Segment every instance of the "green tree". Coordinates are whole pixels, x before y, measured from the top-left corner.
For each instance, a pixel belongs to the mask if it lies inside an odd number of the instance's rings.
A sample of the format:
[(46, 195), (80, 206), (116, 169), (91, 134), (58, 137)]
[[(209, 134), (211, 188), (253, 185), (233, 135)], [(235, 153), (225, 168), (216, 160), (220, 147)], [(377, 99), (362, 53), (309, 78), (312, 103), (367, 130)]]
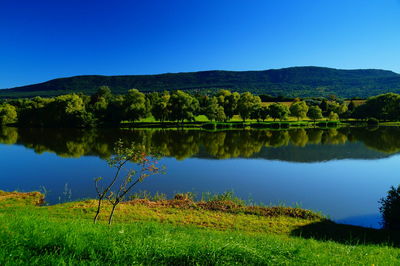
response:
[(335, 121), (339, 120), (339, 118), (338, 114), (332, 111), (329, 113), (328, 119), (331, 121)]
[(101, 86), (94, 95), (94, 97), (98, 97), (97, 98), (101, 97), (107, 100), (107, 101), (111, 101), (110, 100), (113, 96), (113, 95), (110, 88), (107, 86)]
[(205, 105), (206, 105), (203, 110), (204, 115), (211, 121), (216, 120), (217, 120), (217, 116), (220, 109), (221, 107), (223, 111), (223, 109), (218, 103), (218, 101), (216, 97), (207, 97), (205, 101), (206, 101)]
[(182, 91), (178, 90), (172, 93), (170, 98), (169, 105), (169, 109), (171, 110), (171, 114), (170, 115), (172, 120), (184, 122), (182, 121), (186, 120), (190, 120), (190, 121), (194, 120), (197, 111), (198, 111), (199, 107), (199, 103), (197, 99), (186, 93)]
[(386, 198), (382, 198), (379, 202), (381, 205), (379, 209), (382, 215), (383, 221), (383, 227), (386, 229), (392, 229), (399, 230), (400, 228), (400, 185), (396, 188), (392, 186), (390, 190), (388, 192)]
[(290, 114), (295, 117), (298, 119), (296, 120), (300, 120), (300, 118), (304, 118), (308, 115), (307, 114), (309, 108), (305, 101), (298, 101), (293, 103), (292, 103), (290, 107)]
[(224, 109), (222, 106), (218, 106), (218, 107), (215, 119), (216, 121), (221, 122), (226, 121), (226, 119), (227, 119), (225, 114)]
[(308, 111), (307, 116), (315, 122), (313, 123), (315, 123), (317, 119), (321, 119), (323, 117), (322, 115), (322, 111), (320, 107), (318, 106), (311, 106)]
[(286, 119), (289, 113), (289, 108), (286, 106), (278, 103), (274, 103), (269, 106), (269, 114), (274, 120), (275, 121), (277, 119), (282, 120)]
[(257, 120), (258, 123), (261, 118), (261, 105), (259, 108), (255, 108), (250, 115), (250, 119)]
[(237, 108), (240, 97), (240, 93), (234, 92), (233, 93), (228, 90), (220, 90), (217, 94), (216, 96), (218, 100), (219, 105), (223, 107), (224, 108), (224, 112), (226, 116), (226, 119), (229, 120), (237, 113)]
[(321, 103), (320, 102), (319, 106), (322, 111), (323, 112), (327, 112), (328, 110), (328, 101), (325, 99), (323, 99)]
[(139, 120), (148, 116), (149, 112), (149, 108), (148, 103), (144, 94), (140, 92), (136, 89), (130, 89), (125, 97), (125, 108), (126, 118), (130, 120), (135, 121)]
[(113, 96), (109, 87), (107, 86), (101, 86), (95, 94), (90, 97), (90, 101), (89, 105), (87, 109), (91, 112), (93, 113), (97, 120), (101, 121), (99, 122), (104, 122), (106, 117), (107, 113), (108, 106), (113, 97)]
[(154, 96), (153, 100), (154, 102), (152, 106), (152, 111), (151, 111), (154, 118), (159, 121), (162, 122), (166, 121), (168, 118), (170, 113), (169, 106), (170, 95), (168, 91), (165, 91), (162, 95), (157, 97), (156, 99)]
[(337, 102), (333, 101), (329, 101), (328, 103), (327, 101), (327, 107), (325, 111), (323, 111), (323, 115), (328, 116), (330, 112), (333, 112), (339, 115), (340, 116), (347, 112), (348, 108), (346, 104), (345, 103), (341, 103), (341, 104)]
[(4, 125), (14, 123), (17, 121), (17, 113), (16, 109), (13, 105), (7, 104), (4, 104), (0, 105), (0, 125)]
[(357, 107), (354, 112), (354, 117), (359, 118), (367, 118), (372, 117), (376, 118), (380, 120), (388, 120), (395, 121), (400, 118), (400, 95), (393, 93), (387, 93), (383, 94), (369, 98), (365, 103)]
[(62, 95), (55, 98), (51, 101), (46, 104), (39, 114), (39, 116), (43, 122), (44, 125), (49, 126), (74, 127), (91, 127), (95, 125), (96, 121), (92, 113), (86, 111), (84, 101), (79, 95), (75, 94), (68, 94), (66, 95)]
[(26, 126), (41, 126), (53, 124), (51, 114), (47, 109), (47, 107), (50, 103), (54, 102), (54, 98), (47, 98), (35, 97), (32, 99), (23, 99), (18, 102), (18, 106), (17, 110), (18, 114), (18, 124)]
[(353, 112), (355, 110), (356, 106), (353, 100), (351, 100), (348, 106), (348, 110), (349, 112)]
[(125, 106), (125, 97), (121, 95), (117, 95), (110, 101), (107, 107), (107, 109), (105, 117), (105, 122), (108, 124), (115, 125), (119, 125), (122, 120), (126, 119)]
[(237, 109), (239, 114), (245, 123), (245, 119), (250, 118), (251, 113), (253, 112), (261, 106), (261, 101), (260, 97), (254, 95), (249, 92), (245, 92), (240, 95), (240, 98), (238, 102)]
[(343, 103), (338, 106), (340, 107), (333, 111), (336, 113), (340, 116), (341, 116), (347, 112), (348, 110), (348, 106), (344, 103)]
[(260, 109), (260, 117), (263, 122), (268, 118), (269, 114), (269, 107), (267, 106), (262, 106)]

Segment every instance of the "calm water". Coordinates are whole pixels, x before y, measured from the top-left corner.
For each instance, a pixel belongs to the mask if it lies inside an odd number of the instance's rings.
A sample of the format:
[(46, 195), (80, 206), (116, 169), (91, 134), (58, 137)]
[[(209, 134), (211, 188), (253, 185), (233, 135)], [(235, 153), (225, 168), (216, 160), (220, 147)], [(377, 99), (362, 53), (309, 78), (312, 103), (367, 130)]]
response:
[(80, 130), (30, 129), (0, 128), (0, 189), (8, 191), (17, 190), (24, 191), (47, 190), (47, 202), (55, 203), (95, 196), (93, 178), (100, 176), (107, 177), (113, 173), (104, 159), (110, 156), (114, 142), (120, 139), (156, 148), (166, 156), (161, 161), (167, 168), (167, 174), (153, 177), (138, 185), (137, 189), (165, 193), (170, 196), (178, 192), (222, 192), (233, 189), (238, 196), (267, 204), (299, 205), (306, 208), (322, 212), (338, 222), (368, 226), (379, 227), (378, 200), (383, 197), (392, 185), (397, 186), (400, 182), (400, 176), (398, 172), (400, 144), (400, 127), (382, 127), (380, 128), (348, 128), (324, 130), (316, 129), (296, 129), (283, 131), (251, 130), (225, 131), (216, 133), (194, 130), (122, 130), (112, 129)]

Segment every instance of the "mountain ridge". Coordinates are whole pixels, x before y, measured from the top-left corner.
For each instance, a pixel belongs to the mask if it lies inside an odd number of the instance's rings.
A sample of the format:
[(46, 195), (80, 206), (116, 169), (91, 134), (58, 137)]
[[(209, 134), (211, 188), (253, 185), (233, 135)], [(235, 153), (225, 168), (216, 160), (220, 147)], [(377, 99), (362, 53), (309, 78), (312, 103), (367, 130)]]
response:
[(144, 92), (171, 90), (179, 89), (184, 90), (210, 92), (220, 89), (228, 89), (241, 92), (248, 91), (258, 94), (264, 94), (289, 96), (310, 97), (326, 96), (330, 94), (334, 94), (340, 97), (367, 97), (387, 92), (400, 92), (400, 74), (389, 70), (373, 69), (355, 69), (347, 70), (323, 67), (307, 66), (296, 66), (287, 68), (263, 70), (237, 71), (221, 70), (213, 70), (190, 72), (167, 73), (150, 75), (81, 75), (54, 79), (40, 83), (0, 90), (0, 98), (8, 98), (44, 96), (54, 96), (67, 93), (78, 92), (92, 94), (101, 86), (109, 86), (115, 94), (121, 94), (132, 88), (136, 88)]

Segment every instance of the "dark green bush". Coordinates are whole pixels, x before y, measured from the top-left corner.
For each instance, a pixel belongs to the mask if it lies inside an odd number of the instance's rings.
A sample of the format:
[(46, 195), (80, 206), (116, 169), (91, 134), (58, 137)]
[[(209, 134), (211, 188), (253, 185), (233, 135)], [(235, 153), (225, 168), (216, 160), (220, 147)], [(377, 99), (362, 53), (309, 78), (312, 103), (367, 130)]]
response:
[(388, 229), (392, 229), (399, 230), (400, 228), (400, 185), (396, 188), (392, 186), (387, 195), (386, 198), (382, 198), (379, 202), (381, 205), (379, 209), (382, 215), (383, 220), (382, 222), (383, 228)]

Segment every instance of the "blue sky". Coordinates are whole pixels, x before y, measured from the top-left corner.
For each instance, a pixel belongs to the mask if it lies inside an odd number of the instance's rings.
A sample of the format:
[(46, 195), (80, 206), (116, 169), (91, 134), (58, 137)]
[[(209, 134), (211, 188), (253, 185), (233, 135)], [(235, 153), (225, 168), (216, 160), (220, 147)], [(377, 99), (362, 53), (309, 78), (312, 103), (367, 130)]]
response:
[(54, 78), (88, 74), (116, 75), (129, 74), (147, 74), (196, 71), (217, 69), (228, 70), (258, 70), (308, 65), (322, 66), (347, 69), (360, 68), (375, 68), (392, 70), (400, 74), (400, 0), (214, 0), (109, 0), (0, 0), (0, 88), (5, 88), (41, 82)]

